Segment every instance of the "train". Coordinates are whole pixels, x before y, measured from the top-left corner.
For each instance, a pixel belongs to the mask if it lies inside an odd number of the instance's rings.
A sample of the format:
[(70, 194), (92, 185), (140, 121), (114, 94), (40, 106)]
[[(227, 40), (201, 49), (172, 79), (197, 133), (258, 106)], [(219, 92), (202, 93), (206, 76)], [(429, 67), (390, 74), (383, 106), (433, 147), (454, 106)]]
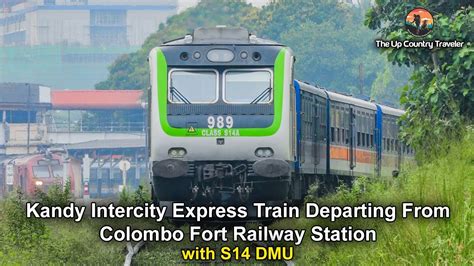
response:
[[(55, 152), (51, 153), (47, 153), (40, 153), (25, 155), (15, 155), (9, 156), (0, 161), (0, 199), (6, 197), (15, 190), (19, 190), (26, 196), (30, 198), (35, 198), (37, 190), (47, 192), (50, 187), (54, 185), (62, 186), (68, 183), (73, 194), (77, 196), (79, 188), (76, 184), (80, 184), (80, 163), (71, 161), (66, 164), (67, 170), (65, 166), (64, 154)], [(66, 177), (64, 176), (65, 169), (69, 175)]]
[(359, 176), (382, 178), (397, 176), (404, 161), (413, 159), (414, 150), (398, 138), (399, 126), (396, 121), (405, 111), (328, 90), (294, 79), (295, 56), (291, 48), (273, 41), (257, 37), (243, 28), (214, 27), (195, 29), (192, 34), (165, 43), (151, 50), (148, 59), (150, 68), (148, 149), (153, 200), (160, 205), (168, 205), (174, 202), (185, 202), (189, 204), (246, 205), (256, 202), (278, 203), (303, 200), (310, 185), (316, 182), (327, 187), (335, 186)]

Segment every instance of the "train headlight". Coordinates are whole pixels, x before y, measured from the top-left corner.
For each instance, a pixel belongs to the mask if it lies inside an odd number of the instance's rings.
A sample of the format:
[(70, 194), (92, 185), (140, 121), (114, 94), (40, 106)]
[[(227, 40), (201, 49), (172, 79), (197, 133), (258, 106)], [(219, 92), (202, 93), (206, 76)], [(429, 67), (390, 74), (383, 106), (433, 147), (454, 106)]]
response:
[(234, 58), (234, 54), (231, 50), (223, 49), (211, 49), (207, 54), (207, 59), (212, 62), (229, 62), (233, 60)]
[(168, 155), (173, 158), (183, 158), (187, 153), (186, 149), (182, 148), (172, 148), (168, 150)]
[(272, 157), (274, 155), (274, 151), (270, 148), (266, 148), (268, 147), (264, 148), (257, 148), (255, 152), (255, 154), (257, 157), (264, 158)]
[(36, 181), (35, 184), (37, 186), (42, 186), (43, 184), (43, 182), (41, 181)]

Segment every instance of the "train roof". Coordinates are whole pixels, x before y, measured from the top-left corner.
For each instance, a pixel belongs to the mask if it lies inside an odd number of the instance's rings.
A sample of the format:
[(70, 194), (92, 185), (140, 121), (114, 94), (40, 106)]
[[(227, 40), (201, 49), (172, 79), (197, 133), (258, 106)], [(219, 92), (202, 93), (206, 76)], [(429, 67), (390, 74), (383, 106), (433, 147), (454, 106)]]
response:
[(247, 29), (240, 27), (234, 27), (219, 26), (215, 27), (201, 27), (194, 29), (193, 33), (177, 39), (165, 42), (162, 44), (163, 46), (186, 45), (201, 45), (220, 44), (255, 45), (270, 45), (283, 46), (283, 45), (271, 40), (256, 37), (255, 35), (249, 33)]
[(366, 101), (356, 98), (338, 93), (337, 92), (327, 91), (330, 100), (333, 101), (341, 102), (351, 104), (355, 106), (361, 107), (372, 110), (376, 110), (376, 106), (374, 103)]
[[(32, 160), (47, 160), (46, 155), (43, 153), (35, 153), (37, 154), (23, 155), (19, 155), (4, 157), (0, 159), (0, 164), (4, 164), (13, 163), (17, 165), (25, 164), (26, 163)], [(60, 159), (60, 157), (58, 154), (52, 153), (51, 156), (53, 157), (49, 158), (55, 160)]]
[(309, 92), (314, 93), (324, 98), (330, 97), (328, 98), (332, 101), (341, 102), (350, 104), (372, 110), (376, 110), (378, 105), (380, 106), (383, 113), (385, 114), (397, 116), (397, 117), (403, 115), (406, 111), (383, 105), (382, 105), (360, 99), (347, 95), (339, 93), (326, 90), (322, 88), (317, 87), (301, 81), (297, 81), (301, 89)]
[(297, 80), (298, 83), (301, 89), (318, 95), (324, 98), (327, 98), (327, 95), (323, 89), (319, 88), (316, 87), (309, 84), (305, 82), (299, 81)]
[(406, 111), (402, 110), (387, 106), (383, 105), (378, 105), (380, 106), (382, 111), (384, 114), (393, 115), (398, 117), (403, 115), (405, 112)]
[(299, 83), (301, 89), (314, 93), (324, 98), (330, 97), (329, 98), (330, 100), (339, 102), (351, 104), (353, 105), (372, 110), (376, 110), (376, 106), (374, 103), (366, 101), (346, 95), (340, 93), (329, 91), (300, 81), (296, 81)]

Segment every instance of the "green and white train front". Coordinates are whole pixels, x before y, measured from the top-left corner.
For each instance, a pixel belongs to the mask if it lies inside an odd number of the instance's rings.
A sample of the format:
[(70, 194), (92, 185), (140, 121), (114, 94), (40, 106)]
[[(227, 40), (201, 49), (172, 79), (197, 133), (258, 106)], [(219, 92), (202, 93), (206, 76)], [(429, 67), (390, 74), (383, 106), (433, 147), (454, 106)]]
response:
[(250, 36), (244, 29), (196, 29), (194, 34), (165, 44), (152, 50), (149, 56), (151, 75), (149, 147), (154, 199), (161, 202), (204, 202), (218, 204), (237, 204), (249, 201), (277, 201), (287, 199), (294, 155), (293, 117), (290, 104), (291, 94), (293, 56), (291, 50), (279, 44)]

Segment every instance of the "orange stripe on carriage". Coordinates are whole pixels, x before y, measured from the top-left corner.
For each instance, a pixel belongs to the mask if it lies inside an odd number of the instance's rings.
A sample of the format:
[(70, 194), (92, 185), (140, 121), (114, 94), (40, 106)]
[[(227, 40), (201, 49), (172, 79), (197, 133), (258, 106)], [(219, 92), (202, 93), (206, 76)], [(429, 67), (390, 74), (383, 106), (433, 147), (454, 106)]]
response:
[[(330, 149), (330, 158), (336, 160), (345, 160), (349, 161), (349, 147), (331, 146)], [(358, 149), (355, 150), (356, 154), (356, 162), (361, 163), (373, 164), (374, 163), (375, 155), (375, 151), (369, 151)]]

